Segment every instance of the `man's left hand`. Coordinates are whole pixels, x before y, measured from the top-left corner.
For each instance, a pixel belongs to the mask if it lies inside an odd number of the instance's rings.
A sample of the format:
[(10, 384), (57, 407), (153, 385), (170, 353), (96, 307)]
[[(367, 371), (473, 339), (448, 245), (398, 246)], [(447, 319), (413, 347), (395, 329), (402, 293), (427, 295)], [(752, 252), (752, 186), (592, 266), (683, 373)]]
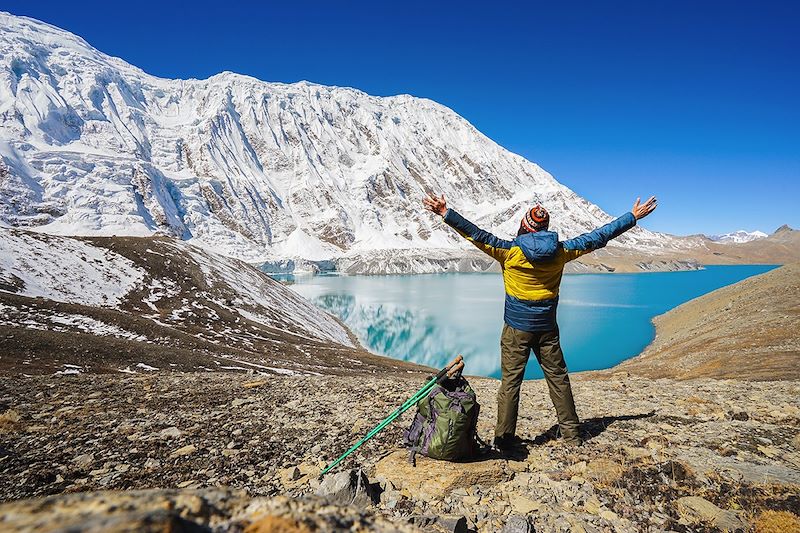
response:
[(631, 212), (637, 220), (644, 218), (655, 210), (657, 206), (657, 200), (655, 196), (651, 196), (644, 204), (640, 204), (640, 198), (637, 198), (635, 203)]

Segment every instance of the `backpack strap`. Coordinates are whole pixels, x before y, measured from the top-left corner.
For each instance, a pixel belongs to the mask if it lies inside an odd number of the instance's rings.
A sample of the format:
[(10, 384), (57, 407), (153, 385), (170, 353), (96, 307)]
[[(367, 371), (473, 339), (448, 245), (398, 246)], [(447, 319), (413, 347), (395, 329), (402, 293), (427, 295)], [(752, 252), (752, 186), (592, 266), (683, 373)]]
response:
[(413, 466), (411, 467), (416, 467), (416, 455), (419, 450), (419, 446), (415, 446), (410, 449), (409, 458), (409, 463)]

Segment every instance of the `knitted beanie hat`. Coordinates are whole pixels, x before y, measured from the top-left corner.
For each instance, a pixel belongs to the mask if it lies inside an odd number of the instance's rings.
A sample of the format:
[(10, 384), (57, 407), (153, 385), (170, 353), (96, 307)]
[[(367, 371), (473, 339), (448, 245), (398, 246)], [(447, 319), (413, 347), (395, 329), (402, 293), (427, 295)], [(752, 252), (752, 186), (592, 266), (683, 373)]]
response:
[(525, 229), (528, 232), (535, 232), (545, 230), (549, 227), (549, 214), (545, 208), (539, 205), (536, 205), (526, 213), (521, 222), (521, 228)]

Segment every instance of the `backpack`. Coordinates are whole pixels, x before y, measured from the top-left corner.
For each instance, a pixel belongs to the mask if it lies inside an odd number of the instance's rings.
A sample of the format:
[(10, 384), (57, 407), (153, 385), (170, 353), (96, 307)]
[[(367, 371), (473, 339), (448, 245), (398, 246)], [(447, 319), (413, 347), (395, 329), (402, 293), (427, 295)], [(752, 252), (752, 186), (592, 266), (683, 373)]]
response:
[(474, 457), (479, 453), (482, 443), (477, 434), (477, 423), (480, 407), (475, 393), (465, 378), (459, 374), (456, 378), (446, 380), (432, 389), (427, 396), (417, 402), (417, 412), (411, 424), (403, 435), (404, 445), (410, 449), (409, 461), (414, 465), (417, 453), (436, 459), (449, 461), (466, 460)]

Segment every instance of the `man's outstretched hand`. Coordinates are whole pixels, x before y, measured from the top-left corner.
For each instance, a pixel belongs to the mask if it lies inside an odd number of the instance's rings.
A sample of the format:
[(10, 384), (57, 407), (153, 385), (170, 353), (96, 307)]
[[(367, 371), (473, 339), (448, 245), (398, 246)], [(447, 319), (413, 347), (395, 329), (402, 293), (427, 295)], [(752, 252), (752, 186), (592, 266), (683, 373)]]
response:
[(439, 198), (432, 196), (423, 199), (423, 203), (426, 209), (430, 211), (443, 217), (446, 214), (447, 210), (446, 200), (443, 194)]
[(631, 211), (634, 216), (637, 220), (644, 218), (655, 210), (657, 206), (657, 200), (655, 196), (651, 196), (645, 203), (640, 205), (640, 198), (637, 199)]

